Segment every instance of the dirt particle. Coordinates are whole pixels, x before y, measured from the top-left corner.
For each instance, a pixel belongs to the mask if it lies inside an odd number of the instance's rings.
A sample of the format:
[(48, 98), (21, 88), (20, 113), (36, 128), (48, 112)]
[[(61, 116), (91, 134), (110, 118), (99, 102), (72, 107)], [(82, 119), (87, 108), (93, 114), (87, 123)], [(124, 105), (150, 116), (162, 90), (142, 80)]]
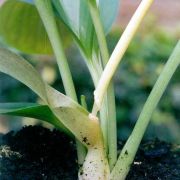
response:
[(83, 175), (83, 170), (81, 170), (80, 173), (80, 175)]
[(87, 142), (87, 137), (83, 137), (83, 142), (87, 143), (85, 142)]

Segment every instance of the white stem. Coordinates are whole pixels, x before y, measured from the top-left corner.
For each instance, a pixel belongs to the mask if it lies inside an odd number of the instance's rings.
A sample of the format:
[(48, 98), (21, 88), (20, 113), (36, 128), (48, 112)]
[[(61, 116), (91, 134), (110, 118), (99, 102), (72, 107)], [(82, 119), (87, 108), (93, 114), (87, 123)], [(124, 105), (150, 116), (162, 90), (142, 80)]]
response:
[(121, 37), (112, 54), (99, 81), (98, 85), (95, 91), (94, 92), (94, 101), (95, 99), (94, 106), (94, 112), (92, 112), (92, 114), (96, 114), (99, 110), (101, 107), (104, 95), (113, 76), (116, 70), (118, 65), (129, 45), (138, 28), (144, 17), (146, 13), (150, 7), (153, 1), (154, 0), (142, 0), (141, 4), (140, 4), (132, 18), (129, 23), (127, 27)]
[(82, 169), (80, 169), (79, 174), (79, 180), (109, 180), (110, 176), (110, 171), (106, 154), (104, 146), (102, 142), (102, 137), (96, 137), (99, 138), (99, 139), (96, 144), (92, 147), (89, 147), (88, 150), (86, 158), (84, 163)]

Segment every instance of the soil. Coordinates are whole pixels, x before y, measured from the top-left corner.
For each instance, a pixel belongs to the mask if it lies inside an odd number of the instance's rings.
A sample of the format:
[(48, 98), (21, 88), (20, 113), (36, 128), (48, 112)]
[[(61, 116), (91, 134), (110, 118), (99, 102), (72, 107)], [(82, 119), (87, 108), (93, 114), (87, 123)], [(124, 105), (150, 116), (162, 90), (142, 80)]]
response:
[(77, 180), (77, 174), (78, 168), (76, 159), (76, 152), (74, 142), (68, 137), (62, 133), (57, 130), (50, 131), (49, 129), (44, 128), (40, 126), (29, 126), (23, 128), (16, 133), (12, 131), (2, 137), (2, 144), (0, 147), (0, 180)]
[[(29, 126), (23, 128), (17, 132), (12, 131), (5, 135), (0, 135), (0, 179), (3, 180), (77, 180), (78, 167), (75, 146), (73, 141), (68, 137), (62, 133), (56, 130), (51, 131), (51, 130), (44, 128), (40, 126)], [(167, 143), (157, 140), (153, 141), (149, 141), (148, 143), (142, 144), (130, 171), (127, 180), (180, 180), (180, 151), (178, 150), (178, 146), (173, 146)], [(123, 143), (119, 142), (119, 147), (121, 147)]]

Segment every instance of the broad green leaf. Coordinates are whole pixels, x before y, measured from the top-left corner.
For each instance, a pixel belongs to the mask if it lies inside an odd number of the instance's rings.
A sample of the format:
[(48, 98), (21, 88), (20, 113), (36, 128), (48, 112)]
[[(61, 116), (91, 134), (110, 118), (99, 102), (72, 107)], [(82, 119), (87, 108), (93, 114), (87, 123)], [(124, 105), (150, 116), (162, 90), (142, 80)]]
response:
[(17, 116), (28, 117), (37, 119), (42, 120), (48, 122), (52, 124), (56, 127), (62, 130), (67, 133), (69, 133), (69, 132), (62, 123), (58, 120), (56, 116), (54, 116), (54, 115), (50, 109), (47, 105), (42, 105), (34, 103), (0, 103), (0, 114), (7, 115), (12, 115)]
[[(26, 61), (22, 58), (8, 50), (0, 48), (0, 71), (9, 75), (20, 81), (26, 85), (34, 91), (38, 95), (39, 95), (44, 102), (49, 108), (52, 112), (66, 128), (72, 132), (76, 137), (78, 139), (87, 146), (93, 145), (95, 143), (99, 130), (99, 124), (95, 121), (90, 120), (88, 116), (89, 114), (83, 107), (78, 104), (68, 97), (59, 92), (45, 83), (41, 78), (36, 70)], [(84, 138), (88, 138), (88, 143), (84, 142)]]
[(99, 9), (102, 22), (106, 34), (110, 31), (113, 23), (117, 16), (118, 11), (119, 7), (119, 1), (121, 0), (97, 0), (98, 5)]
[[(103, 25), (106, 33), (107, 33), (110, 31), (112, 24), (114, 21), (116, 17), (118, 12), (119, 2), (121, 0), (96, 0), (97, 5), (98, 5), (102, 22)], [(59, 2), (62, 4), (60, 8), (63, 8), (64, 6), (63, 12), (60, 13), (64, 16), (61, 17), (66, 21), (69, 19), (70, 19), (70, 23), (69, 21), (68, 24), (78, 30), (81, 24), (80, 23), (78, 19), (80, 18), (78, 15), (82, 9), (78, 12), (77, 11), (79, 8), (81, 2), (82, 6), (83, 9), (83, 6), (84, 2), (80, 0), (76, 1), (73, 1), (77, 3), (73, 3), (70, 1), (66, 0), (62, 1), (62, 0)], [(33, 0), (20, 0), (23, 1), (33, 4)], [(82, 12), (82, 16), (85, 12), (87, 16), (87, 14), (87, 12), (85, 11), (87, 8), (88, 7), (84, 7), (84, 12)], [(54, 0), (55, 5), (60, 6), (57, 4), (57, 0)], [(67, 17), (66, 15), (67, 13)], [(87, 17), (86, 15), (86, 19)]]
[[(25, 53), (30, 54), (53, 54), (52, 49), (46, 32), (43, 24), (39, 15), (39, 14), (36, 9), (32, 4), (27, 3), (16, 0), (8, 0), (8, 1), (4, 3), (2, 7), (0, 7), (0, 37), (2, 37), (5, 43)], [(57, 22), (59, 27), (60, 33), (64, 34), (63, 35), (62, 37), (63, 41), (63, 46), (66, 47), (70, 44), (71, 40), (71, 37), (67, 33), (67, 29), (63, 24), (63, 23), (58, 20)]]
[(4, 3), (2, 7), (0, 7), (0, 35), (3, 39), (5, 43), (25, 53), (38, 54), (48, 54), (52, 53), (52, 50), (46, 33), (45, 30), (38, 13), (36, 9), (33, 5), (26, 3), (21, 2), (14, 0), (8, 0), (8, 1)]
[(47, 105), (42, 105), (34, 103), (0, 103), (0, 114), (13, 115), (18, 116), (29, 117), (38, 119), (43, 120), (49, 122), (50, 122), (57, 119), (55, 117)]
[[(83, 0), (52, 0), (53, 5), (56, 13), (68, 28), (71, 32), (78, 45), (80, 46), (81, 50), (86, 56), (88, 58), (92, 58), (92, 53), (93, 53), (92, 49), (95, 48), (93, 43), (97, 44), (96, 37), (93, 25), (88, 8), (87, 1)], [(110, 31), (112, 24), (114, 21), (118, 11), (119, 0), (92, 0), (96, 2), (99, 9), (101, 18), (106, 34)], [(29, 3), (33, 4), (33, 0), (22, 0), (28, 2), (26, 6), (24, 2), (19, 4), (25, 8), (13, 8), (17, 11), (15, 15), (20, 14), (27, 17), (27, 13), (30, 8), (35, 12), (30, 12), (28, 18), (25, 23), (24, 22), (24, 18), (18, 16), (18, 18), (22, 18), (20, 23), (24, 23), (25, 27), (28, 27), (28, 28), (22, 32), (28, 32), (28, 34), (31, 34), (31, 29), (39, 25), (39, 18), (35, 9)], [(41, 41), (42, 43), (39, 49), (43, 51), (44, 46), (49, 45), (49, 41), (46, 42), (47, 39), (46, 32), (44, 36), (41, 32), (40, 36), (45, 37), (45, 41)], [(29, 26), (28, 22), (32, 22), (31, 19), (36, 15), (38, 18), (38, 24)], [(12, 1), (9, 0), (9, 4), (11, 1), (11, 4), (15, 3), (17, 4), (16, 0)], [(23, 46), (33, 44), (29, 42), (25, 44), (23, 42)], [(60, 29), (64, 29), (62, 22), (60, 25)], [(22, 24), (18, 24), (19, 29), (18, 30), (22, 28)], [(31, 35), (33, 36), (27, 40), (32, 39), (38, 36)], [(17, 17), (13, 16), (14, 17), (13, 21), (16, 22)], [(62, 32), (63, 36), (61, 37), (69, 37), (64, 35), (65, 31)], [(9, 11), (4, 14), (9, 14), (10, 8), (8, 8)], [(41, 27), (42, 29), (42, 23), (40, 23)], [(23, 10), (27, 7), (27, 10)], [(10, 28), (11, 31), (14, 28)], [(36, 41), (31, 40), (35, 43)], [(37, 43), (35, 47), (39, 44)], [(4, 39), (8, 39), (7, 37)], [(16, 46), (16, 43), (13, 39), (14, 41)], [(35, 32), (36, 34), (36, 29)]]
[(94, 29), (92, 23), (92, 22), (88, 8), (87, 2), (83, 0), (52, 0), (54, 6), (57, 12), (58, 16), (62, 19), (69, 29), (73, 34), (77, 42), (83, 50), (87, 57), (91, 56), (92, 50), (94, 33)]
[[(74, 34), (75, 38), (82, 49), (88, 57), (92, 55), (92, 50), (94, 41), (96, 38), (94, 29), (89, 11), (87, 3), (87, 1), (83, 0), (52, 0), (52, 1), (57, 12), (60, 18), (61, 18), (71, 31)], [(97, 4), (99, 8), (101, 18), (104, 29), (107, 34), (110, 31), (112, 24), (117, 14), (118, 8), (118, 0), (96, 0)]]
[(13, 53), (6, 49), (2, 48), (0, 48), (0, 71), (9, 75), (20, 81), (31, 89), (45, 101), (47, 105), (47, 100), (44, 82), (43, 81), (36, 70), (34, 69), (32, 65), (31, 65), (26, 61), (22, 58), (14, 53)]

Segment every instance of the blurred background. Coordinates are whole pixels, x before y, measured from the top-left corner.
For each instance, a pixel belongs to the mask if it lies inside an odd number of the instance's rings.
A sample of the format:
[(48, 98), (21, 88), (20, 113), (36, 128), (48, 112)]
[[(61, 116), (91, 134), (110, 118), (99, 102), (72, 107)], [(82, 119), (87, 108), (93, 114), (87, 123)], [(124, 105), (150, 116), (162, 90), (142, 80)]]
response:
[[(143, 22), (136, 36), (133, 40), (124, 57), (122, 62), (119, 67), (114, 78), (117, 110), (117, 115), (118, 137), (121, 139), (126, 139), (129, 135), (150, 92), (165, 63), (170, 55), (178, 39), (180, 39), (180, 0), (159, 0), (154, 2), (153, 6)], [(145, 135), (145, 139), (150, 139), (157, 138), (168, 141), (178, 143), (180, 142), (180, 68), (178, 68), (172, 79), (155, 112), (152, 117), (151, 122)], [(78, 95), (85, 95), (89, 106), (91, 109), (93, 97), (92, 94), (94, 89), (92, 81), (85, 64), (77, 48), (72, 41), (66, 48), (66, 52)], [(36, 102), (37, 98), (35, 94), (19, 82), (4, 74), (0, 73), (0, 102)], [(21, 54), (33, 64), (47, 82), (62, 92), (64, 91), (56, 63), (53, 56), (34, 55), (30, 56), (26, 54)], [(121, 0), (119, 14), (114, 24), (113, 29), (107, 37), (107, 39), (109, 50), (111, 53), (124, 29), (141, 0)], [(18, 129), (24, 125), (42, 123), (39, 121), (25, 118), (21, 121), (19, 117), (14, 117), (0, 116), (0, 132), (5, 133), (13, 129)], [(2, 40), (0, 46), (4, 46)], [(50, 127), (47, 123), (44, 125)]]

